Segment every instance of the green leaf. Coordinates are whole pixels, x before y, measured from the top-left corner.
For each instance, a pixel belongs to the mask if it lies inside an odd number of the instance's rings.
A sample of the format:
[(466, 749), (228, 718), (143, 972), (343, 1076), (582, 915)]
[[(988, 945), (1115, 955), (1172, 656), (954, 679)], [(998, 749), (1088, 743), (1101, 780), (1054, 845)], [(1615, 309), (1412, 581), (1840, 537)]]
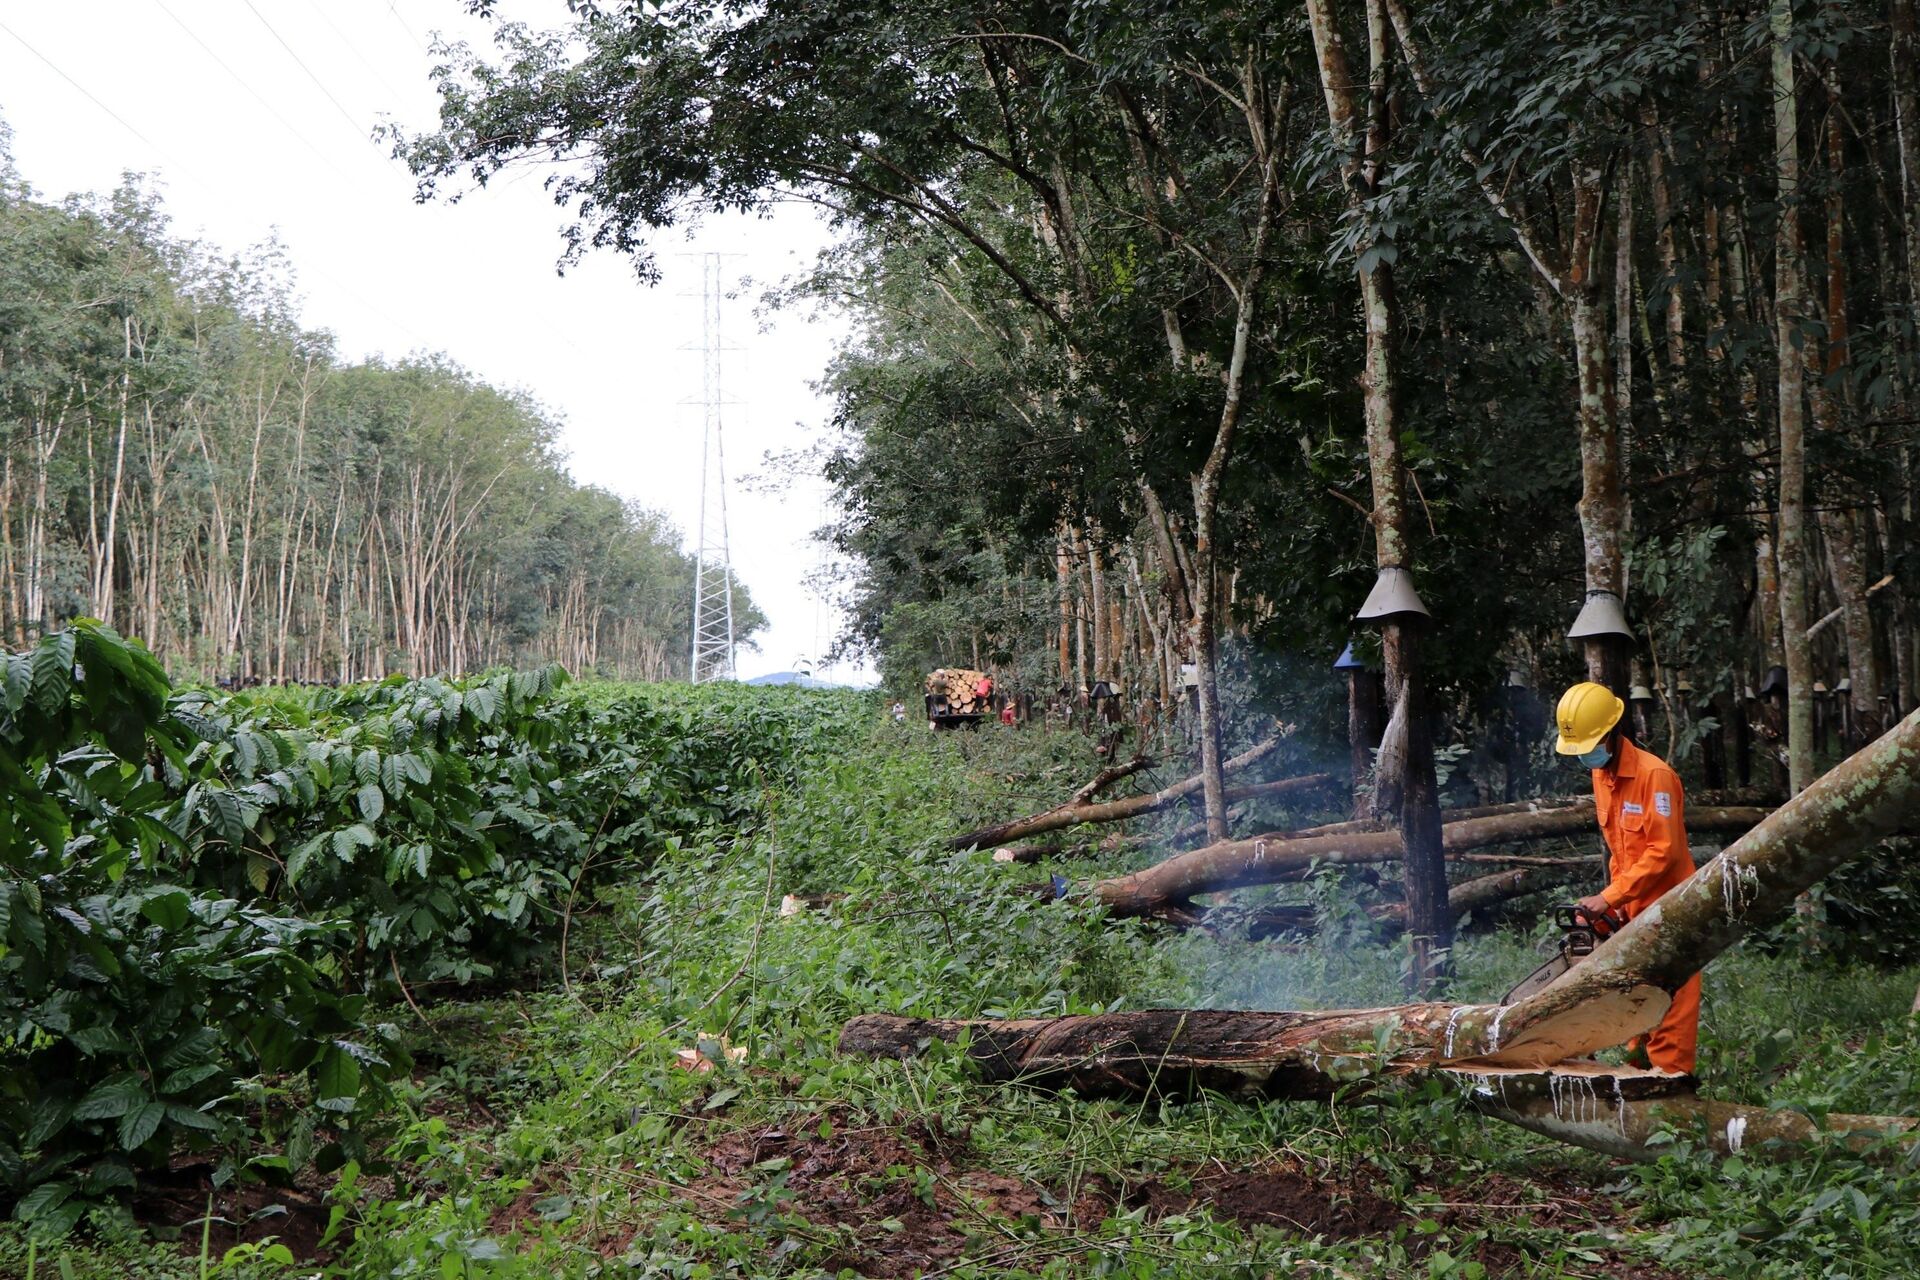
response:
[(199, 1131), (218, 1131), (220, 1126), (215, 1118), (195, 1108), (175, 1103), (167, 1103), (164, 1108), (166, 1118), (174, 1124), (178, 1126)]
[(244, 847), (246, 832), (246, 815), (239, 798), (230, 791), (215, 787), (207, 787), (201, 793), (203, 818), (227, 844), (236, 849)]
[(167, 1112), (165, 1105), (153, 1100), (121, 1117), (118, 1132), (119, 1140), (123, 1149), (130, 1151), (143, 1146), (157, 1131)]
[(142, 915), (163, 929), (171, 931), (183, 928), (191, 918), (191, 899), (187, 891), (175, 886), (157, 886), (142, 892), (139, 908)]
[(32, 1222), (64, 1203), (71, 1197), (75, 1189), (72, 1184), (63, 1181), (43, 1183), (31, 1190), (17, 1202), (14, 1208), (14, 1218), (19, 1221)]
[(332, 1099), (352, 1099), (359, 1093), (362, 1074), (361, 1068), (354, 1055), (337, 1042), (325, 1050), (314, 1070), (313, 1076), (317, 1099), (321, 1101)]
[(33, 669), (29, 655), (0, 655), (0, 695), (4, 697), (6, 709), (11, 713), (17, 714), (25, 705), (31, 689)]
[(151, 1094), (145, 1082), (137, 1076), (120, 1075), (111, 1078), (97, 1086), (73, 1108), (72, 1117), (79, 1120), (120, 1118), (132, 1112), (151, 1100)]
[(363, 824), (355, 824), (349, 827), (333, 832), (332, 839), (335, 854), (343, 862), (351, 863), (359, 849), (371, 849), (376, 845), (377, 839), (372, 831)]
[(363, 818), (370, 823), (377, 821), (384, 812), (384, 796), (379, 786), (369, 783), (359, 788), (356, 797), (357, 806)]
[(71, 628), (43, 639), (32, 655), (32, 699), (41, 711), (50, 717), (59, 715), (66, 707), (71, 694), (77, 635), (75, 631)]

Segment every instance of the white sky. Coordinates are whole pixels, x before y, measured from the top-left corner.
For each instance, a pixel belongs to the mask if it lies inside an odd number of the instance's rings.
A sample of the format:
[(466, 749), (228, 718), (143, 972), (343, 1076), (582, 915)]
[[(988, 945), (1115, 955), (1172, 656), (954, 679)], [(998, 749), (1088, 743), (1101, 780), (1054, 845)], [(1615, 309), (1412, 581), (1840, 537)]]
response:
[[(838, 316), (756, 315), (759, 288), (806, 266), (830, 235), (808, 210), (787, 205), (765, 220), (728, 217), (661, 242), (664, 281), (649, 290), (635, 283), (626, 259), (599, 254), (557, 277), (563, 218), (531, 171), (508, 175), (456, 204), (414, 204), (412, 179), (368, 134), (383, 116), (420, 131), (436, 118), (426, 49), (435, 31), (484, 46), (490, 27), (466, 17), (461, 0), (0, 0), (0, 106), (20, 172), (44, 196), (111, 189), (127, 169), (158, 175), (176, 231), (237, 251), (277, 234), (297, 272), (307, 326), (334, 332), (344, 357), (442, 350), (489, 382), (527, 389), (565, 420), (564, 443), (575, 476), (667, 512), (690, 538), (698, 517), (701, 410), (685, 402), (700, 395), (700, 260), (679, 253), (725, 252), (728, 277), (755, 282), (725, 303), (727, 397), (726, 454), (735, 478), (759, 469), (767, 452), (802, 449), (817, 440), (829, 406), (811, 390), (846, 327)], [(742, 677), (788, 668), (825, 651), (841, 620), (803, 585), (824, 554), (809, 536), (827, 513), (825, 484), (804, 478), (780, 493), (733, 484), (728, 497), (734, 570), (772, 621), (756, 652), (740, 652)], [(535, 26), (566, 24), (561, 0), (523, 0), (510, 10)], [(865, 684), (869, 672), (844, 668), (819, 674)]]

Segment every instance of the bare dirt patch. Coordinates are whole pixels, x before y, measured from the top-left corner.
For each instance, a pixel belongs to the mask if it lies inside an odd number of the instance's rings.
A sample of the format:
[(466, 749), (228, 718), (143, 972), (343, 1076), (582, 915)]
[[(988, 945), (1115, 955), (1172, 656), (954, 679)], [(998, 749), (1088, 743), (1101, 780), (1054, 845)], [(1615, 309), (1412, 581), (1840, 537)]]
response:
[(1211, 1165), (1123, 1182), (1094, 1178), (1069, 1193), (978, 1166), (965, 1138), (916, 1121), (900, 1128), (836, 1116), (823, 1137), (820, 1117), (721, 1136), (702, 1152), (709, 1174), (683, 1196), (707, 1215), (721, 1208), (734, 1220), (771, 1208), (836, 1232), (842, 1242), (825, 1264), (877, 1277), (906, 1277), (1011, 1243), (1014, 1228), (1071, 1234), (1092, 1229), (1116, 1210), (1146, 1209), (1150, 1219), (1205, 1210), (1219, 1218), (1331, 1238), (1389, 1236), (1408, 1221), (1405, 1212), (1368, 1189), (1329, 1181), (1304, 1168), (1275, 1162), (1242, 1171)]
[(131, 1214), (157, 1238), (178, 1240), (184, 1252), (198, 1254), (205, 1230), (211, 1256), (216, 1258), (235, 1244), (277, 1240), (302, 1261), (326, 1263), (330, 1253), (320, 1247), (331, 1211), (322, 1195), (297, 1187), (278, 1187), (259, 1184), (212, 1186), (213, 1164), (203, 1161), (181, 1160), (166, 1171), (144, 1176), (130, 1203)]

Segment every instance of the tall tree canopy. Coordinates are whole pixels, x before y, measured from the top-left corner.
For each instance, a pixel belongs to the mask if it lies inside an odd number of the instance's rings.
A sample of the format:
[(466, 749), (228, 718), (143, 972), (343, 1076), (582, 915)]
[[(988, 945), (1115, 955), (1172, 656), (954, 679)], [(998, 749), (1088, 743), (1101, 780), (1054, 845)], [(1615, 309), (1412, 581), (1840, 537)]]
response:
[[(448, 50), (440, 130), (400, 145), (430, 194), (530, 159), (559, 162), (549, 189), (570, 212), (569, 248), (615, 247), (650, 273), (654, 231), (706, 211), (799, 198), (827, 207), (847, 235), (810, 285), (851, 308), (858, 331), (831, 374), (841, 436), (830, 467), (848, 502), (836, 537), (858, 557), (851, 638), (897, 674), (977, 656), (1042, 687), (1117, 678), (1168, 707), (1181, 701), (1184, 663), (1198, 667), (1200, 747), (1218, 757), (1212, 649), (1222, 635), (1245, 639), (1282, 708), (1332, 728), (1339, 694), (1321, 665), (1346, 642), (1377, 567), (1410, 569), (1433, 620), (1382, 619), (1392, 710), (1374, 802), (1416, 832), (1432, 811), (1420, 725), (1526, 770), (1523, 751), (1486, 746), (1517, 709), (1510, 682), (1546, 689), (1585, 673), (1631, 693), (1656, 746), (1720, 781), (1736, 766), (1800, 786), (1822, 736), (1860, 741), (1916, 700), (1913, 438), (1920, 246), (1920, 129), (1912, 0), (1585, 4), (1302, 0), (1249, 7), (836, 3), (743, 7), (694, 2), (581, 6), (572, 30), (550, 35), (503, 22), (494, 51)], [(1600, 608), (1601, 628), (1568, 645), (1574, 615), (1596, 600)]]
[[(143, 638), (175, 668), (220, 678), (341, 679), (547, 661), (656, 680), (686, 674), (693, 568), (666, 519), (566, 475), (551, 414), (524, 395), (491, 388), (443, 356), (350, 363), (334, 354), (329, 336), (299, 325), (286, 264), (272, 250), (238, 259), (170, 234), (159, 200), (134, 183), (103, 199), (46, 203), (9, 169), (0, 170), (0, 631), (19, 644), (76, 616), (95, 616)], [(738, 629), (749, 635), (765, 621), (742, 589), (734, 606)]]

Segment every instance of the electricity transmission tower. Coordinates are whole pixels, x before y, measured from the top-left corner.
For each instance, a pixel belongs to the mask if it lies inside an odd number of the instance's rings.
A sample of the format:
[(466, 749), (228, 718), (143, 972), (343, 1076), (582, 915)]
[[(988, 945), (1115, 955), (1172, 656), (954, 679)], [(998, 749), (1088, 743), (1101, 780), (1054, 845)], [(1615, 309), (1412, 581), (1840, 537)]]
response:
[(690, 679), (695, 684), (735, 678), (735, 649), (732, 578), (728, 545), (723, 420), (722, 353), (725, 347), (720, 328), (723, 254), (700, 254), (703, 271), (702, 308), (702, 394), (698, 402), (703, 412), (703, 451), (694, 589)]

